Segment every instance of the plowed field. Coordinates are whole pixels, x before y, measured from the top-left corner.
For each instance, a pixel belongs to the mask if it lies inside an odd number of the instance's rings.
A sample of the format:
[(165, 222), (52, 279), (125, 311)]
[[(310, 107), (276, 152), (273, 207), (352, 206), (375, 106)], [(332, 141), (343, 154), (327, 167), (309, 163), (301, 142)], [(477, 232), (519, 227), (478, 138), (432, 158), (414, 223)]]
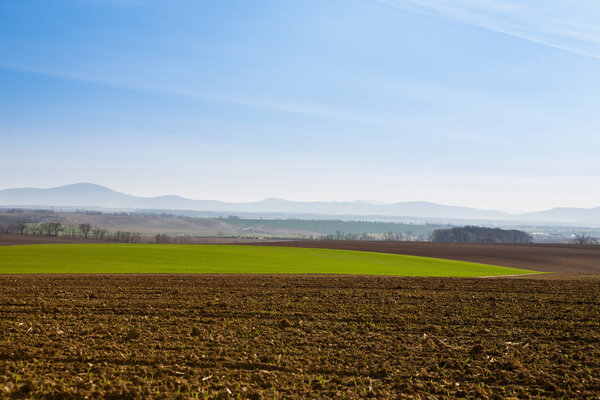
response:
[(365, 277), (350, 276), (160, 275), (4, 275), (0, 277), (0, 398), (346, 398), (520, 398), (600, 398), (600, 281)]
[(260, 243), (252, 243), (258, 245), (318, 248), (365, 251), (410, 255), (457, 260), (526, 269), (547, 272), (554, 272), (566, 274), (600, 274), (600, 245), (530, 244), (491, 244), (469, 243), (446, 243), (383, 241), (324, 241), (295, 241)]

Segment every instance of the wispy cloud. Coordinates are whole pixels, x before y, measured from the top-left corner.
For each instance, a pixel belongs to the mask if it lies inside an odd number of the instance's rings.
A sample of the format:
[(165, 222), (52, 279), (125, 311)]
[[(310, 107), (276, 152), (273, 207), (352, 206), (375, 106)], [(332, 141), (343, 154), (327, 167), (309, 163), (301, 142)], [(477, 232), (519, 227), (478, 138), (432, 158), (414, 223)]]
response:
[(401, 129), (407, 127), (400, 121), (388, 121), (363, 117), (356, 114), (356, 110), (328, 105), (312, 104), (307, 104), (281, 99), (276, 99), (242, 96), (234, 96), (218, 93), (213, 93), (200, 89), (195, 90), (192, 86), (182, 87), (170, 85), (162, 85), (156, 82), (150, 83), (140, 80), (129, 80), (113, 79), (91, 73), (34, 66), (4, 62), (0, 61), (0, 68), (11, 70), (27, 72), (40, 75), (113, 87), (167, 95), (177, 96), (209, 102), (233, 105), (320, 118), (361, 124), (380, 127)]
[(466, 23), (577, 54), (600, 59), (600, 3), (596, 0), (577, 0), (573, 1), (555, 0), (536, 1), (532, 0), (374, 0), (380, 3), (421, 13), (438, 16), (445, 19)]

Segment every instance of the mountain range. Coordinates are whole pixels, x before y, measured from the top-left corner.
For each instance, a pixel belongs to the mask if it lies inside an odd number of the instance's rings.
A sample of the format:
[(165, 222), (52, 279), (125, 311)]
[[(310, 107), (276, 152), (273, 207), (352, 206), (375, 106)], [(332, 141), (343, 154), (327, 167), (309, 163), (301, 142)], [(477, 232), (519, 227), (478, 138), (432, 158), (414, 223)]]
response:
[(71, 208), (88, 209), (97, 208), (115, 210), (183, 210), (231, 213), (239, 212), (272, 214), (346, 216), (373, 216), (404, 217), (443, 220), (475, 220), (498, 221), (515, 221), (537, 223), (556, 223), (600, 226), (600, 207), (588, 209), (578, 208), (559, 208), (543, 211), (521, 214), (512, 214), (497, 210), (483, 210), (475, 208), (443, 205), (424, 201), (404, 202), (389, 204), (375, 204), (367, 202), (299, 202), (272, 198), (261, 201), (235, 203), (212, 200), (195, 200), (173, 195), (150, 197), (140, 197), (121, 193), (99, 185), (88, 183), (79, 183), (53, 188), (16, 188), (0, 190), (0, 207), (30, 207)]

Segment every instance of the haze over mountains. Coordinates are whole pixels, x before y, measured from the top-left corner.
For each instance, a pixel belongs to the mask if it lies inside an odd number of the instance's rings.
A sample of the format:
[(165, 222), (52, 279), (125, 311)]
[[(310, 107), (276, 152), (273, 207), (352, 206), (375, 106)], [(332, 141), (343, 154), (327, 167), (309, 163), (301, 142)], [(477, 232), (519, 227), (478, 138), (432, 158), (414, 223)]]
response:
[(60, 207), (85, 209), (96, 208), (119, 210), (175, 210), (208, 211), (228, 213), (242, 212), (251, 213), (301, 215), (354, 216), (377, 216), (464, 220), (511, 221), (543, 223), (547, 224), (551, 223), (588, 225), (600, 225), (600, 207), (590, 209), (574, 208), (556, 208), (551, 210), (522, 214), (513, 214), (496, 210), (482, 210), (474, 208), (442, 205), (423, 201), (388, 204), (374, 204), (366, 202), (301, 202), (276, 199), (268, 199), (256, 202), (232, 203), (213, 200), (194, 200), (172, 195), (153, 197), (138, 197), (118, 192), (102, 186), (89, 183), (79, 183), (60, 187), (44, 189), (38, 188), (17, 188), (0, 190), (0, 207)]

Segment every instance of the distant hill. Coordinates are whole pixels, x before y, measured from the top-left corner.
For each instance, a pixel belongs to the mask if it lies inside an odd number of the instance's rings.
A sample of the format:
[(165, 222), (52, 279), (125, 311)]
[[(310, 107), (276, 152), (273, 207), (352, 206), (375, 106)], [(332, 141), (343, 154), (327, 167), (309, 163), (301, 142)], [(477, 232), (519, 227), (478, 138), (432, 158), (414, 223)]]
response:
[(60, 187), (44, 189), (36, 188), (19, 188), (0, 190), (0, 205), (7, 206), (24, 206), (73, 207), (96, 207), (114, 209), (145, 209), (152, 208), (175, 209), (185, 209), (191, 207), (195, 209), (213, 209), (220, 206), (221, 202), (191, 200), (176, 196), (163, 196), (148, 198), (134, 196), (121, 193), (99, 185), (88, 183), (79, 183)]
[(380, 205), (363, 202), (300, 202), (277, 199), (268, 199), (258, 202), (232, 203), (210, 200), (193, 200), (171, 195), (147, 198), (124, 194), (99, 185), (87, 183), (76, 184), (47, 189), (31, 188), (21, 188), (0, 190), (0, 206), (41, 207), (95, 207), (120, 209), (196, 210), (226, 212), (248, 212), (344, 215), (388, 215), (414, 217), (458, 218), (473, 219), (503, 219), (510, 215), (499, 211), (486, 211), (473, 208), (448, 206), (425, 202), (410, 202)]
[(547, 221), (564, 223), (568, 223), (576, 221), (580, 223), (588, 225), (593, 224), (600, 225), (600, 207), (590, 208), (591, 209), (579, 208), (555, 208), (550, 210), (528, 213), (520, 215), (520, 217), (528, 221), (540, 222)]
[(328, 215), (329, 216), (386, 216), (464, 220), (553, 222), (583, 224), (600, 224), (600, 207), (591, 209), (563, 208), (519, 215), (515, 215), (496, 210), (484, 210), (473, 208), (442, 205), (423, 201), (388, 204), (374, 204), (366, 202), (301, 202), (278, 199), (268, 199), (256, 202), (230, 203), (212, 200), (194, 200), (172, 195), (153, 197), (138, 197), (118, 192), (102, 186), (89, 183), (79, 183), (60, 187), (44, 189), (36, 188), (17, 188), (0, 190), (0, 207), (40, 207), (101, 208), (117, 210), (133, 210), (137, 209), (209, 211), (227, 213), (244, 212), (263, 213)]

